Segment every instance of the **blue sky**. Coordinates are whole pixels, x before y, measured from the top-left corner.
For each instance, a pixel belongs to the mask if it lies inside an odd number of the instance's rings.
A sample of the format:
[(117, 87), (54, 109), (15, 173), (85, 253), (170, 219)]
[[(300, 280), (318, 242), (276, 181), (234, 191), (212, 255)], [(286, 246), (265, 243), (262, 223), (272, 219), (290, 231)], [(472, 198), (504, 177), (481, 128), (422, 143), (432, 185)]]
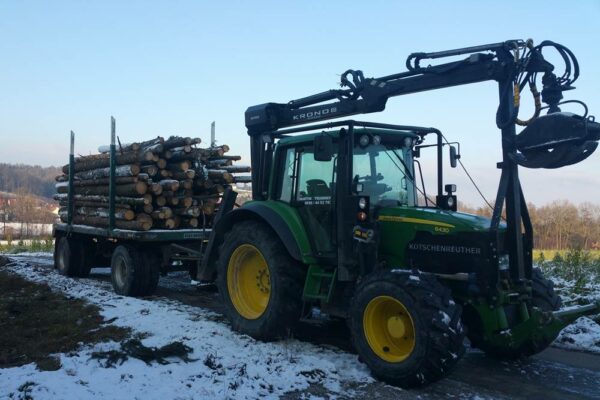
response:
[[(116, 116), (118, 134), (123, 142), (164, 135), (176, 134), (209, 138), (210, 121), (216, 120), (218, 139), (249, 160), (248, 138), (244, 130), (243, 113), (248, 106), (270, 101), (282, 102), (336, 87), (340, 73), (349, 68), (362, 69), (367, 76), (380, 76), (403, 71), (406, 56), (413, 51), (434, 51), (520, 38), (549, 39), (563, 43), (573, 50), (580, 61), (582, 73), (575, 91), (567, 95), (587, 101), (592, 114), (600, 114), (600, 1), (575, 1), (567, 5), (562, 1), (443, 2), (325, 1), (286, 2), (280, 1), (159, 1), (0, 1), (0, 133), (2, 140), (0, 161), (55, 165), (66, 162), (69, 130), (77, 132), (77, 153), (87, 154), (108, 140), (109, 116)], [(497, 183), (495, 164), (500, 158), (499, 134), (494, 123), (498, 92), (493, 82), (390, 99), (386, 112), (360, 118), (384, 122), (436, 126), (450, 138), (461, 141), (463, 159), (489, 198), (494, 196)], [(539, 204), (566, 197), (576, 202), (600, 199), (600, 153), (578, 165), (553, 171), (522, 170), (526, 197)], [(459, 197), (476, 206), (481, 203), (462, 174), (452, 170), (447, 177), (459, 186)], [(523, 114), (528, 114), (530, 107), (524, 107)]]

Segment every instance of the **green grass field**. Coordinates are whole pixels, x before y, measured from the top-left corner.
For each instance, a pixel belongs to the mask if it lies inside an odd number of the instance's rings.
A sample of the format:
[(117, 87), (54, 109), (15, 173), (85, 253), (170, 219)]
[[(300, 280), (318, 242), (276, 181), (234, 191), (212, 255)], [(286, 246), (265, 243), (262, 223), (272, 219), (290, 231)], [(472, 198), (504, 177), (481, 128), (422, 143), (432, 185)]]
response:
[(0, 243), (0, 253), (11, 254), (21, 253), (28, 252), (53, 252), (54, 242), (52, 238), (41, 238), (39, 239), (19, 240), (15, 240), (8, 242)]
[[(543, 259), (547, 260), (551, 260), (555, 258), (557, 254), (564, 259), (568, 253), (575, 251), (571, 249), (558, 250), (548, 249), (534, 249), (533, 254), (533, 258), (535, 261), (539, 261), (543, 253)], [(590, 257), (595, 260), (600, 260), (600, 250), (586, 250), (585, 253), (589, 254)]]

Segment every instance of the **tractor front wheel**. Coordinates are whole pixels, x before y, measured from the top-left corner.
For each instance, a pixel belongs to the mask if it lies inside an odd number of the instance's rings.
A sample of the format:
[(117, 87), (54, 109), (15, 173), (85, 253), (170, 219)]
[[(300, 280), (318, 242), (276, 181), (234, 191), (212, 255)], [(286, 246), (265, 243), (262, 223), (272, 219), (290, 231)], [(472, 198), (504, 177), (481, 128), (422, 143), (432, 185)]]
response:
[(457, 363), (464, 353), (464, 335), (461, 323), (461, 308), (451, 299), (449, 290), (441, 285), (433, 276), (420, 273), (412, 273), (408, 271), (381, 271), (368, 276), (359, 286), (353, 299), (350, 312), (350, 326), (356, 350), (363, 360), (370, 368), (374, 376), (388, 383), (406, 388), (417, 387), (437, 380), (448, 374)]
[(304, 268), (288, 254), (283, 244), (270, 228), (260, 222), (246, 221), (237, 224), (225, 235), (224, 242), (220, 248), (217, 269), (217, 285), (228, 316), (234, 329), (260, 340), (272, 340), (287, 335), (300, 318), (302, 301), (302, 286), (304, 275)]

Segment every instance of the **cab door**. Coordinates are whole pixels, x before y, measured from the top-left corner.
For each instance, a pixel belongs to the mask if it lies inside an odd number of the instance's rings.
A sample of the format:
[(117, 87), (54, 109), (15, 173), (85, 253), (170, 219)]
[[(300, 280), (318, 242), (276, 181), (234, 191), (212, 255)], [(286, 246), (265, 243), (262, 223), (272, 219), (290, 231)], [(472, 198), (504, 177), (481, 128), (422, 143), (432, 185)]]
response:
[(330, 161), (315, 161), (312, 142), (284, 149), (284, 174), (282, 178), (279, 200), (287, 202), (297, 210), (311, 241), (314, 257), (323, 258), (334, 261), (337, 255), (334, 205), (336, 177), (337, 150)]

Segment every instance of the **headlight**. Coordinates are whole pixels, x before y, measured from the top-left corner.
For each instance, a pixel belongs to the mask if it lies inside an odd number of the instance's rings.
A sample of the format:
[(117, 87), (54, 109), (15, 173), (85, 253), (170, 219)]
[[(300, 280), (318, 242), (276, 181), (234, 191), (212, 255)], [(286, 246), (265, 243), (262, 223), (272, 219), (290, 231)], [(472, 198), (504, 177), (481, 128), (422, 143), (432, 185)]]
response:
[(361, 147), (365, 147), (369, 145), (370, 140), (368, 135), (362, 135), (359, 140), (359, 144)]
[(359, 208), (363, 210), (366, 208), (367, 204), (366, 198), (363, 197), (359, 199), (358, 204)]
[(454, 206), (454, 198), (450, 196), (447, 199), (447, 204), (448, 208), (453, 208)]
[(381, 142), (381, 137), (377, 135), (374, 135), (372, 139), (373, 145), (377, 145), (376, 146), (380, 144)]

